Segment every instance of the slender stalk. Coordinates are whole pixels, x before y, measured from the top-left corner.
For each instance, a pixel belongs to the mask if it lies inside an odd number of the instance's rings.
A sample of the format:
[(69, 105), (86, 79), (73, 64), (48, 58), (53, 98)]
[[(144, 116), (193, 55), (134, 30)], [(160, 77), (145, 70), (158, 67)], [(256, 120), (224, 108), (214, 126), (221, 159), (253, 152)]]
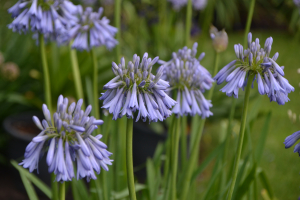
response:
[(182, 164), (180, 165), (182, 170), (183, 170), (184, 164), (188, 162), (186, 162), (187, 160), (187, 136), (186, 132), (187, 128), (187, 116), (183, 116), (182, 119), (181, 136), (181, 140), (180, 144), (181, 148), (181, 162)]
[[(95, 110), (94, 114), (96, 119), (100, 119), (100, 113), (98, 99), (99, 94), (98, 93), (98, 65), (97, 58), (95, 53), (95, 49), (92, 49), (91, 52), (93, 64), (93, 106), (93, 110)], [(97, 135), (100, 134), (100, 128), (96, 129), (96, 133)]]
[(44, 87), (45, 97), (46, 105), (47, 105), (49, 110), (52, 111), (51, 95), (50, 80), (49, 71), (46, 54), (44, 38), (41, 34), (40, 37), (40, 48), (41, 52), (42, 62), (44, 77)]
[(244, 100), (243, 111), (242, 116), (240, 129), (239, 136), (238, 145), (236, 153), (235, 161), (232, 179), (229, 191), (227, 196), (227, 200), (231, 200), (235, 185), (236, 179), (238, 172), (238, 168), (241, 154), (243, 141), (244, 137), (246, 123), (247, 117), (247, 113), (248, 109), (249, 99), (251, 87), (251, 83), (253, 79), (253, 75), (250, 75), (248, 80), (246, 89), (245, 94)]
[[(180, 199), (182, 200), (186, 200), (191, 182), (191, 177), (194, 170), (196, 163), (197, 165), (197, 160), (199, 153), (201, 137), (203, 132), (204, 125), (206, 120), (204, 119), (203, 119), (200, 121), (199, 127), (197, 132), (194, 132), (198, 134), (193, 135), (193, 137), (194, 141), (191, 141), (192, 148), (191, 149), (189, 162), (186, 168), (187, 169), (186, 172), (185, 177), (183, 181), (183, 186)], [(220, 54), (216, 52), (215, 57), (215, 61), (213, 71), (213, 76), (215, 76), (218, 70), (219, 55)], [(214, 85), (215, 84), (213, 84), (208, 94), (208, 99), (211, 99), (213, 95)], [(197, 123), (199, 123), (199, 121), (194, 121), (193, 119), (193, 123)], [(197, 127), (193, 124), (192, 126), (193, 127)]]
[(58, 200), (58, 183), (56, 181), (56, 175), (53, 173), (51, 173), (51, 184), (52, 196), (52, 200)]
[(255, 0), (251, 0), (250, 7), (247, 19), (246, 28), (245, 26), (244, 41), (244, 48), (246, 48), (247, 42), (247, 38), (248, 38), (247, 36), (250, 30), (252, 20), (255, 4)]
[(128, 186), (130, 198), (132, 200), (136, 200), (136, 196), (135, 189), (134, 181), (133, 164), (132, 147), (133, 129), (133, 119), (128, 119), (127, 122), (127, 126), (126, 145), (126, 156), (127, 174)]
[(174, 127), (173, 129), (172, 138), (172, 147), (173, 151), (171, 155), (172, 155), (172, 160), (171, 177), (171, 183), (172, 181), (171, 190), (172, 190), (171, 197), (172, 200), (176, 200), (177, 199), (176, 194), (176, 187), (178, 163), (179, 142), (180, 132), (180, 117), (179, 117), (175, 119), (175, 124), (176, 128)]
[(188, 0), (186, 15), (186, 23), (185, 38), (185, 44), (188, 45), (190, 38), (191, 25), (192, 19), (192, 0)]
[(70, 46), (70, 56), (72, 67), (73, 76), (75, 85), (76, 95), (77, 99), (82, 99), (84, 98), (82, 86), (82, 82), (81, 80), (79, 67), (78, 62), (76, 51), (77, 50), (71, 49), (71, 44)]
[(117, 60), (120, 60), (121, 58), (121, 0), (115, 0), (115, 10), (114, 14), (116, 15), (114, 15), (115, 21), (115, 26), (118, 30), (118, 32), (116, 34), (116, 38), (119, 43), (116, 47), (115, 52), (116, 50), (116, 54)]
[(59, 194), (60, 192), (59, 196), (59, 200), (65, 200), (65, 182), (63, 182), (59, 184)]

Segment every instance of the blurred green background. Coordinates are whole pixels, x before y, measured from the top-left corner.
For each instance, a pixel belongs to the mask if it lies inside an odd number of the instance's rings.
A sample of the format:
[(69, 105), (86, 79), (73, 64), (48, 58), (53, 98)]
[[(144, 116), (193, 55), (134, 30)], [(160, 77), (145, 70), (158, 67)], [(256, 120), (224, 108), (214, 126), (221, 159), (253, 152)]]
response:
[[(266, 172), (276, 197), (280, 199), (297, 199), (300, 195), (300, 160), (292, 149), (285, 150), (283, 142), (285, 137), (300, 129), (300, 118), (299, 89), (300, 75), (296, 70), (300, 68), (299, 15), (299, 9), (295, 7), (292, 0), (257, 0), (255, 7), (251, 29), (254, 38), (258, 37), (263, 45), (266, 38), (272, 36), (274, 40), (271, 53), (279, 52), (278, 64), (285, 67), (285, 76), (295, 88), (295, 92), (288, 95), (291, 101), (280, 107), (276, 102), (270, 103), (268, 97), (258, 95), (256, 83), (252, 95), (250, 110), (257, 110), (258, 116), (251, 132), (253, 148), (257, 143), (264, 121), (259, 114), (271, 111), (272, 115), (266, 145), (262, 153), (262, 161), (260, 165)], [(8, 79), (7, 71), (1, 69), (0, 86), (0, 122), (10, 115), (30, 111), (39, 110), (43, 101), (43, 77), (39, 49), (30, 33), (26, 35), (20, 35), (9, 30), (7, 26), (12, 20), (6, 10), (17, 1), (9, 0), (2, 0), (0, 8), (0, 50), (6, 63), (11, 61), (19, 67), (19, 75), (14, 79)], [(152, 57), (159, 55), (162, 60), (170, 60), (172, 51), (176, 51), (184, 45), (185, 7), (177, 12), (173, 10), (171, 4), (163, 0), (152, 1), (148, 0), (134, 1), (124, 0), (122, 4), (122, 18), (121, 43), (122, 54), (128, 61), (134, 53), (141, 55), (146, 51)], [(214, 52), (208, 32), (211, 23), (220, 29), (225, 28), (229, 37), (228, 49), (222, 53), (220, 58), (219, 69), (234, 59), (233, 45), (239, 43), (243, 44), (244, 30), (249, 4), (248, 0), (214, 0), (209, 2), (206, 8), (202, 11), (193, 11), (192, 36), (189, 46), (190, 48), (193, 42), (198, 42), (200, 51), (204, 51), (206, 55), (201, 64), (211, 71), (214, 61)], [(53, 102), (60, 93), (65, 96), (74, 97), (75, 93), (70, 63), (68, 48), (63, 46), (58, 48), (54, 43), (47, 43), (47, 53), (49, 61)], [(208, 119), (206, 124), (202, 142), (200, 160), (213, 150), (225, 133), (226, 120), (232, 100), (223, 93), (219, 92), (222, 86), (216, 86), (214, 98), (212, 99), (214, 116)], [(96, 50), (99, 61), (99, 88), (114, 76), (110, 68), (112, 60), (116, 62), (114, 51), (109, 52), (103, 46)], [(89, 52), (79, 52), (78, 56), (82, 79), (85, 89), (92, 72), (91, 60)], [(6, 149), (7, 143), (10, 139), (0, 123), (0, 166), (9, 167), (9, 160)], [(104, 4), (100, 1), (96, 1), (95, 8), (103, 4), (106, 16), (114, 22), (113, 4)], [(241, 108), (241, 98), (239, 98), (235, 117), (234, 136), (237, 137)], [(204, 187), (210, 176), (211, 169), (207, 169), (201, 176), (198, 183)], [(297, 115), (294, 122), (288, 116), (288, 109)], [(235, 146), (232, 146), (231, 153), (235, 152)], [(78, 4), (82, 1), (73, 1)]]

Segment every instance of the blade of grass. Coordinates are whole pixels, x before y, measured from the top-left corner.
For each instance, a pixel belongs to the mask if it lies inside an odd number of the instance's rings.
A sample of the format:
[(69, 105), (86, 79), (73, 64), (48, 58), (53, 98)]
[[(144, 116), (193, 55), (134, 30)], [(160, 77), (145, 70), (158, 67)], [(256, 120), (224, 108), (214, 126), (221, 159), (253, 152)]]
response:
[(30, 181), (40, 189), (47, 197), (51, 199), (52, 197), (52, 193), (50, 188), (43, 182), (37, 177), (33, 174), (29, 172), (25, 169), (23, 167), (19, 166), (17, 162), (13, 160), (11, 160), (11, 164), (21, 173)]
[(262, 170), (260, 170), (259, 175), (259, 176), (261, 183), (268, 193), (268, 196), (271, 198), (269, 199), (274, 199), (274, 194), (271, 187), (268, 179), (264, 171)]
[(38, 200), (38, 198), (34, 189), (31, 183), (27, 178), (25, 174), (23, 172), (19, 171), (23, 184), (26, 190), (28, 196), (30, 200)]

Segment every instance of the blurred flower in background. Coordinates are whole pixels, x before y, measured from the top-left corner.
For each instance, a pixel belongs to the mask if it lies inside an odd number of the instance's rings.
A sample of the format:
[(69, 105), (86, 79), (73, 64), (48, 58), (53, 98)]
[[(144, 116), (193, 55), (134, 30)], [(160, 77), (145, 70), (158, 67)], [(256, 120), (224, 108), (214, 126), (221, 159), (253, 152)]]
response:
[(206, 100), (203, 94), (204, 91), (210, 89), (214, 81), (211, 76), (211, 75), (200, 63), (200, 62), (206, 54), (203, 53), (202, 52), (197, 60), (195, 57), (197, 53), (197, 48), (198, 44), (194, 42), (193, 48), (189, 50), (186, 46), (182, 49), (179, 49), (177, 53), (173, 52), (173, 59), (167, 62), (161, 61), (159, 63), (166, 67), (164, 71), (163, 79), (169, 82), (171, 86), (170, 90), (173, 90), (177, 92), (177, 103), (173, 108), (172, 112), (178, 115), (193, 115), (197, 114), (203, 117), (203, 118), (208, 117), (213, 114), (209, 110), (212, 105), (210, 100)]
[(0, 65), (1, 76), (5, 79), (10, 81), (14, 81), (19, 77), (20, 73), (20, 69), (19, 69), (18, 65), (12, 62), (6, 62), (8, 63), (4, 63), (1, 67)]
[(112, 49), (118, 42), (114, 37), (118, 30), (114, 27), (109, 24), (110, 20), (105, 17), (100, 18), (103, 13), (103, 7), (99, 8), (98, 12), (93, 12), (93, 9), (91, 7), (87, 7), (84, 11), (81, 5), (78, 5), (75, 13), (77, 17), (76, 24), (70, 29), (68, 41), (74, 39), (73, 44), (72, 42), (72, 47), (81, 51), (84, 50), (89, 51), (91, 48), (100, 46), (105, 45), (108, 49)]
[(163, 121), (173, 113), (169, 110), (177, 103), (164, 92), (169, 87), (169, 83), (161, 79), (163, 72), (163, 66), (159, 68), (156, 76), (151, 73), (153, 65), (160, 59), (156, 56), (154, 59), (148, 58), (148, 53), (145, 53), (140, 63), (140, 57), (135, 54), (132, 61), (128, 62), (127, 69), (125, 66), (125, 60), (123, 57), (120, 64), (112, 63), (112, 69), (116, 77), (104, 85), (103, 89), (107, 90), (100, 98), (103, 102), (103, 107), (113, 114), (113, 119), (115, 120), (125, 115), (129, 118), (134, 118), (133, 114), (137, 110), (139, 110), (136, 120), (137, 122), (140, 118), (145, 122), (148, 118), (150, 123), (151, 121), (157, 122), (158, 120)]
[(213, 41), (213, 46), (216, 52), (220, 53), (226, 50), (228, 45), (228, 36), (224, 29), (222, 31), (218, 31), (216, 27), (212, 26), (210, 28), (210, 36)]
[[(206, 7), (207, 1), (208, 0), (192, 0), (192, 4), (194, 9), (197, 10), (202, 10)], [(175, 10), (179, 10), (183, 7), (188, 3), (188, 0), (167, 0), (172, 3), (173, 7)]]
[(103, 120), (96, 120), (93, 116), (89, 117), (92, 108), (90, 104), (85, 111), (80, 110), (84, 100), (80, 99), (77, 103), (74, 102), (68, 107), (69, 100), (60, 95), (57, 104), (57, 110), (53, 116), (53, 122), (50, 112), (45, 104), (42, 107), (45, 119), (41, 122), (35, 115), (32, 120), (41, 131), (39, 135), (33, 138), (33, 139), (26, 148), (24, 156), (24, 160), (19, 164), (26, 168), (31, 172), (36, 169), (38, 170), (38, 163), (41, 156), (47, 152), (47, 156), (46, 159), (49, 173), (55, 172), (56, 176), (56, 181), (70, 181), (75, 177), (74, 172), (73, 161), (77, 163), (76, 167), (77, 171), (77, 179), (86, 177), (88, 181), (91, 179), (97, 179), (94, 172), (95, 170), (98, 175), (100, 173), (101, 167), (108, 172), (108, 165), (112, 164), (109, 156), (112, 154), (106, 150), (107, 148), (106, 144), (100, 141), (102, 135), (93, 136), (92, 132), (99, 127), (96, 126), (103, 124)]
[(256, 80), (258, 84), (258, 90), (261, 95), (267, 94), (271, 101), (276, 101), (280, 105), (282, 105), (289, 101), (288, 94), (292, 91), (294, 91), (294, 87), (289, 84), (288, 80), (283, 77), (284, 75), (283, 66), (279, 66), (276, 62), (279, 55), (278, 51), (271, 59), (270, 56), (271, 48), (273, 41), (272, 37), (267, 38), (265, 42), (264, 48), (261, 48), (258, 37), (255, 41), (256, 42), (252, 42), (252, 35), (250, 32), (248, 35), (248, 48), (244, 50), (241, 44), (234, 45), (235, 52), (237, 57), (237, 60), (232, 61), (219, 71), (217, 75), (213, 78), (217, 81), (217, 84), (222, 84), (224, 81), (229, 82), (220, 90), (226, 93), (226, 95), (230, 96), (234, 95), (235, 98), (238, 98), (238, 92), (240, 88), (244, 88), (247, 84), (248, 78), (251, 73), (255, 75), (252, 82), (252, 89), (254, 80)]
[[(31, 31), (35, 33), (43, 34), (44, 38), (48, 40), (55, 40), (60, 38), (67, 34), (67, 29), (75, 22), (76, 18), (71, 14), (76, 10), (76, 6), (72, 4), (73, 3), (68, 0), (19, 0), (15, 5), (8, 9), (8, 11), (14, 19), (12, 23), (7, 26), (15, 32), (24, 33)], [(33, 37), (37, 38), (38, 36), (36, 35)]]

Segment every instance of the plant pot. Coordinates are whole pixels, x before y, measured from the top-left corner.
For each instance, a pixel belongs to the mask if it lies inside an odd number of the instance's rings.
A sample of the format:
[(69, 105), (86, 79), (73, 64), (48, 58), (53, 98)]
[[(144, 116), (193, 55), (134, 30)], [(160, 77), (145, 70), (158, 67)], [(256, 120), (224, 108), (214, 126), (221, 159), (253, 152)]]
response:
[[(167, 134), (158, 134), (153, 131), (144, 123), (134, 123), (133, 128), (133, 163), (134, 167), (139, 167), (145, 164), (147, 160), (147, 158), (152, 158), (155, 152), (158, 143), (161, 142), (165, 142), (167, 137)], [(135, 174), (142, 183), (146, 180), (146, 167), (141, 168), (143, 169), (136, 171)]]
[[(8, 155), (9, 159), (16, 160), (17, 162), (21, 162), (23, 160), (26, 146), (29, 144), (33, 137), (34, 137), (40, 133), (40, 130), (36, 126), (32, 120), (32, 116), (36, 116), (41, 119), (43, 119), (42, 113), (36, 112), (26, 112), (28, 113), (23, 113), (7, 117), (4, 121), (3, 124), (5, 130), (11, 137), (9, 141), (8, 148)], [(38, 177), (45, 183), (50, 186), (50, 175), (48, 172), (48, 167), (46, 163), (46, 159), (44, 155), (39, 162), (38, 173), (36, 169), (33, 173)], [(12, 169), (11, 172), (13, 180), (14, 180), (16, 189), (26, 191), (21, 180), (19, 172), (15, 169)], [(39, 190), (35, 190), (40, 194), (41, 193)]]

